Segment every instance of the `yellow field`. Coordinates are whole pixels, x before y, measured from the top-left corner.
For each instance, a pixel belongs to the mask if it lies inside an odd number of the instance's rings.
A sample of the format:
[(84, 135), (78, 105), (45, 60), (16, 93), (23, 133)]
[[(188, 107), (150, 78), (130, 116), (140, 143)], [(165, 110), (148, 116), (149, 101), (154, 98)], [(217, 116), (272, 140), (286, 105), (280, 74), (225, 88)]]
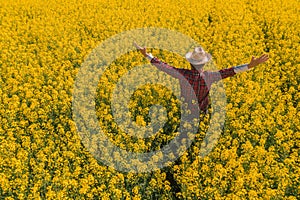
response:
[[(0, 199), (201, 199), (300, 199), (300, 23), (300, 0), (251, 1), (247, 0), (216, 0), (212, 1), (180, 0), (151, 1), (131, 0), (118, 1), (76, 0), (0, 0), (0, 194)], [(163, 169), (148, 173), (122, 173), (97, 161), (84, 146), (77, 132), (72, 111), (72, 98), (76, 77), (82, 64), (91, 51), (107, 39), (124, 31), (147, 27), (163, 28), (176, 31), (188, 36), (203, 46), (213, 57), (217, 68), (221, 69), (249, 62), (252, 55), (258, 56), (267, 52), (270, 58), (268, 62), (249, 71), (224, 80), (227, 99), (225, 127), (214, 149), (204, 158), (198, 156), (201, 140), (187, 153), (181, 157), (182, 164), (170, 168), (174, 173), (182, 191), (175, 195)], [(113, 143), (121, 148), (135, 152), (144, 152), (156, 149), (174, 137), (172, 131), (178, 124), (178, 108), (174, 96), (165, 88), (158, 85), (146, 86), (136, 93), (129, 106), (129, 110), (137, 124), (143, 126), (148, 124), (149, 105), (156, 103), (166, 106), (169, 119), (165, 129), (154, 137), (133, 140), (121, 131), (113, 120), (108, 102), (115, 84), (122, 75), (135, 66), (150, 63), (137, 52), (133, 51), (121, 57), (110, 66), (112, 70), (99, 80), (96, 103), (98, 120)], [(172, 53), (155, 49), (149, 49), (152, 54), (177, 67), (188, 68), (189, 64), (181, 57)], [(204, 132), (199, 132), (196, 137), (199, 141)], [(117, 159), (118, 155), (112, 155), (112, 159)], [(193, 157), (192, 163), (188, 158)]]

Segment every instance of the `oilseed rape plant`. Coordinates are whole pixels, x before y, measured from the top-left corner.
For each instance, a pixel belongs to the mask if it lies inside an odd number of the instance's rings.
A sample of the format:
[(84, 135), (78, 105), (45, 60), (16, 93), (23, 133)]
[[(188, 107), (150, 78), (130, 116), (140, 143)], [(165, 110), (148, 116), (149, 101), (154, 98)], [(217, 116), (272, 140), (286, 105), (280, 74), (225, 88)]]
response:
[[(70, 0), (18, 0), (14, 1), (0, 0), (0, 195), (1, 199), (281, 199), (300, 199), (300, 111), (300, 77), (300, 2), (296, 0), (252, 1), (248, 0), (178, 1), (148, 1), (126, 0), (122, 1)], [(94, 96), (85, 95), (85, 108), (94, 110), (95, 118), (91, 117), (89, 112), (84, 112), (77, 116), (74, 110), (74, 94), (86, 94), (91, 88), (90, 84), (84, 85), (87, 90), (76, 90), (78, 74), (94, 49), (111, 38), (124, 32), (144, 28), (154, 28), (170, 30), (185, 35), (204, 47), (213, 57), (213, 65), (217, 70), (249, 62), (252, 55), (267, 53), (270, 58), (268, 62), (249, 71), (224, 80), (224, 91), (226, 95), (226, 104), (216, 103), (219, 107), (225, 106), (226, 111), (224, 125), (216, 126), (221, 135), (206, 138), (211, 122), (217, 123), (220, 115), (215, 118), (209, 114), (202, 117), (195, 133), (191, 130), (189, 136), (195, 144), (186, 149), (183, 143), (167, 155), (159, 153), (149, 159), (148, 165), (137, 159), (124, 162), (122, 151), (138, 154), (162, 150), (178, 135), (181, 122), (180, 100), (177, 96), (175, 80), (158, 72), (134, 48), (121, 55), (122, 47), (102, 53), (120, 55), (110, 63), (97, 63), (91, 59), (95, 71), (99, 65), (107, 67), (102, 76), (95, 78)], [(172, 42), (166, 38), (160, 38), (161, 44), (167, 48), (148, 48), (153, 55), (175, 67), (189, 69), (190, 65), (175, 47), (193, 48), (179, 38), (173, 38)], [(136, 69), (145, 69), (144, 74), (159, 82), (141, 85), (132, 92), (125, 86), (140, 81), (143, 76), (136, 74), (115, 90), (121, 79)], [(152, 128), (153, 133), (145, 135), (134, 128), (124, 132), (127, 118), (142, 130)], [(130, 46), (134, 40), (146, 46), (153, 34), (146, 38), (134, 35), (123, 43)], [(99, 137), (95, 134), (83, 137), (87, 131), (97, 130), (99, 126), (106, 137)], [(110, 143), (122, 150), (113, 152), (98, 146)], [(104, 155), (108, 162), (118, 165), (111, 166), (94, 156), (93, 152)], [(167, 166), (155, 169), (165, 157), (171, 159)], [(202, 144), (212, 145), (211, 141), (215, 141), (209, 152), (203, 153)], [(122, 95), (129, 97), (126, 105), (122, 104)], [(111, 102), (115, 94), (117, 100), (113, 108)], [(132, 169), (133, 164), (137, 170), (120, 171), (116, 169)], [(145, 172), (150, 165), (156, 170)], [(188, 131), (191, 124), (182, 124)], [(181, 151), (178, 162), (173, 162)], [(127, 112), (117, 112), (125, 107)], [(91, 119), (87, 125), (83, 119)], [(93, 70), (86, 74), (90, 78)]]

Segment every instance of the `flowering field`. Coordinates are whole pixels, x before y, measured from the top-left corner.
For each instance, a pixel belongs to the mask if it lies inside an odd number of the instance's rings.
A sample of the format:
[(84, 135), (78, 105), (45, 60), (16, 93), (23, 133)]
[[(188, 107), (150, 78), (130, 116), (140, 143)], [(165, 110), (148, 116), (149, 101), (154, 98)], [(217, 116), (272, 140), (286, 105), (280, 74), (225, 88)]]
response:
[[(300, 0), (261, 0), (229, 0), (225, 1), (181, 0), (150, 1), (130, 0), (119, 1), (75, 0), (18, 0), (14, 1), (0, 0), (0, 195), (0, 199), (202, 199), (300, 199), (300, 19)], [(180, 158), (181, 164), (148, 173), (121, 172), (98, 161), (84, 146), (78, 134), (72, 111), (72, 104), (74, 84), (81, 65), (93, 49), (109, 38), (121, 32), (144, 27), (155, 27), (173, 30), (188, 36), (199, 43), (212, 55), (217, 68), (225, 68), (249, 62), (252, 55), (258, 56), (263, 53), (268, 53), (270, 58), (268, 62), (249, 71), (224, 80), (227, 99), (225, 125), (218, 142), (210, 153), (204, 157), (198, 156), (203, 131), (196, 134), (196, 144)], [(129, 151), (144, 152), (159, 148), (173, 138), (179, 120), (178, 105), (174, 96), (168, 89), (159, 85), (146, 85), (138, 90), (131, 99), (129, 109), (132, 118), (140, 127), (149, 124), (149, 106), (155, 103), (166, 107), (168, 119), (164, 127), (157, 135), (144, 139), (133, 139), (120, 130), (113, 119), (109, 102), (114, 86), (120, 77), (136, 66), (149, 63), (138, 52), (133, 51), (122, 56), (109, 66), (110, 70), (99, 81), (95, 103), (99, 124), (114, 144)], [(149, 49), (152, 54), (176, 67), (189, 68), (189, 64), (181, 57), (165, 50)], [(181, 191), (175, 194), (166, 173), (171, 170)], [(207, 128), (207, 120), (201, 123), (201, 130)], [(117, 159), (118, 155), (112, 155), (112, 159)]]

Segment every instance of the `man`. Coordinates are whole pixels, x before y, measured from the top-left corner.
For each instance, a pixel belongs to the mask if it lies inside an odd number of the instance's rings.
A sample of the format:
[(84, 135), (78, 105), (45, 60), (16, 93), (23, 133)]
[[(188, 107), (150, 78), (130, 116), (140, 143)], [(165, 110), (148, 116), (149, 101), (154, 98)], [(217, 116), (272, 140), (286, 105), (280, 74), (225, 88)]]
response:
[[(158, 68), (159, 70), (163, 71), (172, 76), (179, 79), (181, 88), (181, 95), (184, 99), (187, 104), (189, 109), (193, 111), (191, 92), (195, 93), (200, 111), (207, 113), (209, 102), (209, 91), (213, 83), (225, 78), (234, 76), (235, 74), (247, 71), (268, 60), (268, 55), (264, 54), (257, 58), (253, 56), (249, 64), (245, 64), (229, 68), (223, 69), (215, 72), (207, 71), (202, 70), (207, 62), (208, 63), (212, 58), (210, 54), (204, 51), (204, 50), (201, 46), (194, 49), (193, 52), (189, 52), (184, 56), (189, 62), (191, 66), (190, 70), (188, 69), (176, 68), (167, 64), (167, 63), (161, 61), (157, 58), (152, 55), (147, 53), (146, 47), (142, 47), (134, 43), (135, 47), (143, 54), (143, 56), (150, 60), (151, 64)], [(172, 168), (167, 166), (166, 171), (166, 177), (172, 186), (172, 191), (176, 196), (176, 193), (180, 192), (180, 187), (175, 178), (172, 172)], [(181, 164), (179, 159), (174, 162), (175, 165)]]
[[(209, 103), (209, 91), (213, 83), (225, 78), (233, 76), (238, 73), (242, 72), (247, 71), (268, 60), (268, 55), (264, 54), (260, 57), (256, 58), (253, 56), (249, 64), (245, 64), (225, 69), (220, 70), (215, 72), (208, 71), (204, 71), (203, 69), (206, 63), (210, 61), (212, 57), (209, 53), (205, 52), (202, 47), (196, 47), (193, 52), (188, 52), (185, 57), (190, 64), (192, 69), (190, 70), (188, 69), (176, 68), (165, 63), (150, 54), (148, 54), (145, 47), (142, 47), (134, 43), (136, 47), (146, 58), (150, 60), (151, 64), (170, 75), (180, 80), (181, 90), (181, 94), (185, 100), (188, 105), (191, 105), (192, 98), (190, 89), (193, 88), (194, 91), (197, 98), (200, 111), (206, 113)], [(183, 80), (184, 77), (187, 80)]]

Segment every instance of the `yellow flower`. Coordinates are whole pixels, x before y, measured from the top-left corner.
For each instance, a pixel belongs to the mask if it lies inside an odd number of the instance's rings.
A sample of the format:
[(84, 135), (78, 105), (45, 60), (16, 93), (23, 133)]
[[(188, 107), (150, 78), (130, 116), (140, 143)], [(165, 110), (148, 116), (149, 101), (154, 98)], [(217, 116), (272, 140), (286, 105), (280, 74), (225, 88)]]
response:
[[(219, 97), (223, 90), (216, 88), (216, 107), (226, 107), (226, 117), (224, 128), (219, 122), (220, 113), (216, 113), (217, 120), (206, 119), (200, 122), (193, 148), (180, 157), (181, 165), (169, 166), (168, 170), (172, 170), (181, 188), (180, 197), (187, 199), (241, 199), (276, 198), (278, 194), (284, 199), (293, 199), (299, 178), (297, 173), (290, 173), (297, 171), (297, 153), (294, 147), (299, 146), (299, 107), (300, 87), (298, 83), (300, 58), (299, 31), (299, 0), (250, 2), (245, 0), (213, 1), (198, 2), (193, 0), (189, 4), (167, 0), (163, 2), (127, 0), (121, 2), (114, 0), (108, 2), (91, 0), (72, 2), (13, 1), (0, 0), (1, 46), (0, 63), (0, 164), (1, 168), (0, 185), (5, 199), (13, 199), (7, 196), (13, 192), (16, 198), (40, 198), (35, 194), (40, 192), (48, 199), (89, 198), (112, 199), (146, 199), (158, 195), (162, 200), (175, 198), (165, 172), (137, 174), (123, 174), (106, 166), (93, 157), (92, 152), (107, 156), (107, 159), (122, 159), (121, 155), (113, 154), (107, 148), (99, 149), (100, 145), (110, 140), (120, 149), (140, 153), (151, 152), (161, 148), (179, 134), (180, 110), (180, 100), (175, 97), (181, 93), (177, 79), (164, 76), (165, 72), (157, 71), (138, 51), (122, 52), (125, 45), (131, 46), (132, 40), (136, 40), (155, 56), (177, 68), (191, 69), (183, 54), (194, 47), (181, 38), (170, 38), (150, 32), (148, 38), (135, 35), (119, 43), (115, 41), (108, 51), (99, 52), (99, 57), (93, 57), (88, 61), (92, 66), (83, 77), (86, 90), (78, 92), (87, 95), (81, 100), (92, 103), (89, 108), (82, 108), (79, 124), (75, 123), (72, 103), (76, 78), (87, 56), (103, 42), (124, 31), (142, 27), (158, 27), (173, 30), (188, 36), (212, 54), (213, 62), (206, 65), (204, 70), (217, 70), (249, 62), (252, 55), (259, 55), (265, 52), (270, 55), (269, 61), (248, 71), (223, 80), (226, 92), (226, 101)], [(156, 134), (148, 138), (133, 138), (135, 129), (123, 131), (115, 119), (124, 114), (142, 128), (152, 123), (150, 107), (157, 104), (164, 108), (157, 110), (161, 122), (167, 121)], [(89, 80), (104, 67), (102, 62), (114, 54), (120, 54), (113, 63), (105, 63), (106, 69), (99, 78), (95, 97), (87, 94), (87, 90), (94, 90)], [(81, 140), (78, 134), (86, 134), (90, 129), (96, 130), (99, 125), (107, 137), (102, 138), (95, 134)], [(116, 88), (121, 78), (140, 66), (144, 67), (144, 71), (134, 75)], [(137, 160), (132, 160), (124, 165), (146, 170), (148, 166)], [(219, 137), (204, 138), (209, 127), (222, 133)], [(112, 106), (118, 109), (126, 107), (130, 112), (113, 115)], [(117, 90), (121, 97), (115, 105), (111, 105), (112, 95)], [(131, 86), (140, 81), (148, 82), (132, 93)], [(157, 155), (151, 158), (154, 165), (167, 155)], [(209, 147), (213, 148), (205, 158), (198, 155)], [(96, 110), (97, 120), (92, 120), (88, 109)], [(121, 103), (125, 96), (130, 99), (127, 105)], [(156, 84), (148, 83), (150, 79), (156, 80)], [(82, 144), (90, 144), (91, 151)], [(186, 129), (191, 127), (187, 124), (182, 124)]]

